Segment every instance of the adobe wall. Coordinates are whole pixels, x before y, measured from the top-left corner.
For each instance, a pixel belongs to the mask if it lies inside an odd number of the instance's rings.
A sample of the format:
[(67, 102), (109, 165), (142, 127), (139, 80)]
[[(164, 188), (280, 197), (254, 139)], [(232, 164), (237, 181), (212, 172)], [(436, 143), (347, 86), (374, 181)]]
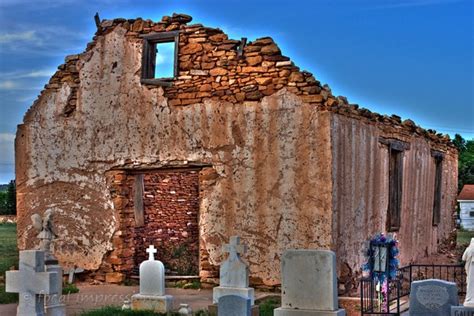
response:
[[(405, 265), (437, 252), (440, 245), (448, 239), (454, 228), (453, 212), (455, 211), (457, 186), (457, 150), (434, 138), (431, 140), (419, 134), (416, 126), (409, 121), (399, 122), (399, 129), (389, 121), (395, 119), (386, 117), (384, 122), (373, 123), (378, 115), (370, 115), (366, 118), (354, 117), (348, 112), (333, 114), (331, 121), (331, 136), (333, 159), (333, 176), (334, 245), (337, 250), (338, 269), (340, 273), (340, 280), (347, 291), (357, 287), (355, 277), (360, 275), (361, 267), (365, 259), (361, 252), (366, 246), (365, 242), (378, 232), (387, 232), (386, 228), (389, 190), (389, 150), (387, 145), (380, 142), (380, 137), (400, 140), (410, 144), (410, 149), (404, 151), (403, 166), (403, 181), (400, 231), (396, 232), (399, 242), (401, 265)], [(446, 153), (443, 161), (441, 221), (438, 226), (432, 226), (432, 218), (435, 183), (435, 160), (430, 153), (432, 149)]]
[[(222, 259), (221, 247), (231, 235), (240, 235), (251, 250), (243, 258), (249, 262), (253, 284), (275, 285), (279, 283), (280, 267), (279, 257), (286, 248), (329, 248), (331, 244), (331, 157), (329, 136), (330, 115), (316, 106), (334, 99), (310, 74), (301, 72), (279, 52), (278, 47), (268, 38), (246, 45), (244, 58), (237, 59), (237, 41), (228, 42), (220, 30), (185, 25), (169, 18), (155, 24), (143, 20), (129, 21), (121, 19), (104, 22), (98, 35), (83, 54), (68, 57), (27, 114), (18, 129), (16, 143), (19, 249), (31, 248), (36, 241), (30, 221), (30, 213), (53, 209), (59, 238), (53, 242), (54, 252), (65, 267), (75, 265), (91, 270), (100, 269), (95, 276), (115, 283), (124, 279), (123, 268), (127, 263), (126, 247), (120, 248), (120, 240), (124, 240), (124, 192), (119, 191), (120, 174), (124, 170), (140, 170), (170, 167), (200, 166), (204, 168), (200, 178), (200, 206), (199, 211), (201, 259), (201, 277), (205, 280), (216, 279), (216, 268)], [(138, 35), (156, 30), (172, 30), (177, 28), (183, 31), (180, 37), (180, 60), (189, 59), (197, 73), (183, 67), (172, 88), (140, 84), (142, 39)], [(208, 62), (214, 63), (216, 71), (203, 69)]]

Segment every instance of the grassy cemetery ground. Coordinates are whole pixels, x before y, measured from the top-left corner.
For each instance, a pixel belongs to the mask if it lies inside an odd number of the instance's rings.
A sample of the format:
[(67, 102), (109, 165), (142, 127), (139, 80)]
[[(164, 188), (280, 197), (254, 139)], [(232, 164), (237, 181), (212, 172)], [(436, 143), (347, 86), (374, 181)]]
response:
[(0, 304), (6, 304), (16, 302), (18, 301), (18, 295), (14, 293), (5, 293), (5, 271), (9, 270), (13, 266), (17, 267), (18, 261), (18, 254), (16, 236), (16, 224), (5, 223), (0, 225)]
[(459, 248), (461, 245), (464, 249), (470, 242), (472, 237), (473, 239), (474, 237), (474, 232), (460, 229), (457, 234), (457, 245)]

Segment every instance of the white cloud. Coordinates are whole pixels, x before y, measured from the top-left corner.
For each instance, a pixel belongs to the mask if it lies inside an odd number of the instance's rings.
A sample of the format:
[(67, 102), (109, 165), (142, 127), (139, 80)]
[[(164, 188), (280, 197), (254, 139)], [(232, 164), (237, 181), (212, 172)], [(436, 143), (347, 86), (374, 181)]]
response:
[(370, 9), (385, 9), (402, 8), (417, 7), (424, 6), (428, 6), (444, 4), (450, 4), (454, 2), (458, 2), (461, 0), (398, 0), (394, 1), (388, 1), (375, 6)]
[(37, 90), (39, 91), (43, 89), (41, 86), (34, 86), (27, 82), (26, 83), (17, 81), (9, 80), (3, 80), (5, 81), (0, 81), (0, 90), (10, 91), (17, 90)]
[(0, 81), (0, 90), (13, 90), (18, 88), (17, 83), (13, 81), (10, 80)]
[(45, 69), (41, 70), (24, 70), (20, 71), (8, 72), (0, 73), (0, 77), (2, 78), (6, 78), (10, 80), (13, 79), (31, 78), (46, 77), (50, 77), (54, 74), (56, 70), (54, 69)]
[(15, 134), (9, 133), (0, 133), (0, 164), (4, 165), (7, 164), (13, 164), (14, 162), (14, 146)]
[(0, 34), (0, 43), (9, 43), (19, 41), (38, 42), (39, 38), (35, 35), (35, 31), (24, 31), (26, 32), (14, 33), (10, 33)]

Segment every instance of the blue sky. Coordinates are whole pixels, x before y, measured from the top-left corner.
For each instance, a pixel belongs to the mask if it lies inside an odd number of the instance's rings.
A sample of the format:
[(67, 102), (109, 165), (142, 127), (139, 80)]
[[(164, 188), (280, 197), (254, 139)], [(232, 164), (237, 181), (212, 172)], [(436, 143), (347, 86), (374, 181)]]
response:
[(267, 1), (243, 0), (220, 1), (214, 0), (138, 1), (115, 0), (93, 1), (63, 0), (0, 0), (0, 184), (14, 178), (13, 143), (16, 125), (21, 123), (24, 114), (66, 55), (82, 52), (95, 33), (94, 14), (98, 11), (102, 19), (143, 17), (157, 20), (176, 11), (194, 16), (193, 22), (221, 28), (233, 38), (246, 37), (250, 40), (265, 36), (273, 37), (284, 53), (300, 67), (313, 73), (317, 79), (330, 85), (334, 94), (347, 96), (349, 101), (383, 114), (395, 114), (412, 119), (419, 125), (453, 135), (458, 133), (469, 139), (474, 138), (474, 59), (473, 55), (474, 31), (473, 21), (474, 1), (470, 0), (331, 0)]

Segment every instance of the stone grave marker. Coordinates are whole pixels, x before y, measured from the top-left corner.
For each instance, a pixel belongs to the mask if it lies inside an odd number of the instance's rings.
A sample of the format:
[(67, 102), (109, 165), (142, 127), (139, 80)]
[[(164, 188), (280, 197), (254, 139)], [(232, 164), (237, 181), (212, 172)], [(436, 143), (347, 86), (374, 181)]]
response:
[(226, 295), (220, 297), (218, 303), (218, 316), (251, 316), (251, 299), (235, 295)]
[(426, 280), (414, 281), (411, 285), (409, 304), (409, 312), (410, 316), (422, 315), (441, 316), (450, 315), (451, 311), (451, 307), (459, 305), (458, 290), (455, 283), (434, 279), (428, 279)]
[(45, 272), (45, 252), (38, 250), (26, 250), (19, 253), (19, 271), (6, 271), (6, 292), (10, 292), (19, 293), (19, 303), (17, 311), (17, 316), (41, 316), (45, 315), (45, 295), (60, 294), (58, 286), (60, 282), (58, 272)]
[(140, 286), (139, 284), (140, 292), (141, 293), (133, 295), (131, 299), (132, 305), (132, 310), (153, 310), (160, 313), (168, 313), (172, 307), (172, 303), (173, 297), (170, 295), (165, 295), (165, 269), (163, 263), (154, 259), (154, 255), (157, 251), (152, 244), (146, 251), (149, 253), (149, 259), (141, 263), (139, 268)]
[(246, 246), (240, 243), (240, 237), (236, 236), (231, 236), (229, 244), (223, 246), (224, 251), (229, 253), (228, 258), (221, 264), (220, 271), (220, 286), (213, 289), (213, 303), (218, 303), (219, 297), (227, 295), (235, 295), (251, 299), (251, 305), (254, 305), (254, 289), (249, 287), (249, 269), (247, 265), (239, 256), (247, 251)]
[(212, 315), (219, 314), (218, 309), (218, 302), (221, 297), (232, 295), (241, 297), (250, 300), (252, 315), (259, 315), (259, 310), (257, 305), (254, 305), (254, 289), (249, 287), (249, 269), (247, 264), (240, 258), (240, 254), (244, 254), (247, 250), (247, 247), (241, 243), (239, 236), (231, 236), (229, 243), (223, 246), (223, 251), (229, 253), (228, 258), (220, 265), (220, 286), (213, 288), (213, 304), (208, 307), (209, 311)]
[(326, 250), (286, 250), (282, 257), (282, 306), (274, 310), (274, 316), (311, 315), (332, 315), (343, 316), (347, 314), (344, 309), (339, 309), (338, 304), (336, 267), (336, 257), (334, 252)]
[(474, 309), (473, 307), (459, 306), (452, 306), (451, 309), (451, 316), (474, 316)]

